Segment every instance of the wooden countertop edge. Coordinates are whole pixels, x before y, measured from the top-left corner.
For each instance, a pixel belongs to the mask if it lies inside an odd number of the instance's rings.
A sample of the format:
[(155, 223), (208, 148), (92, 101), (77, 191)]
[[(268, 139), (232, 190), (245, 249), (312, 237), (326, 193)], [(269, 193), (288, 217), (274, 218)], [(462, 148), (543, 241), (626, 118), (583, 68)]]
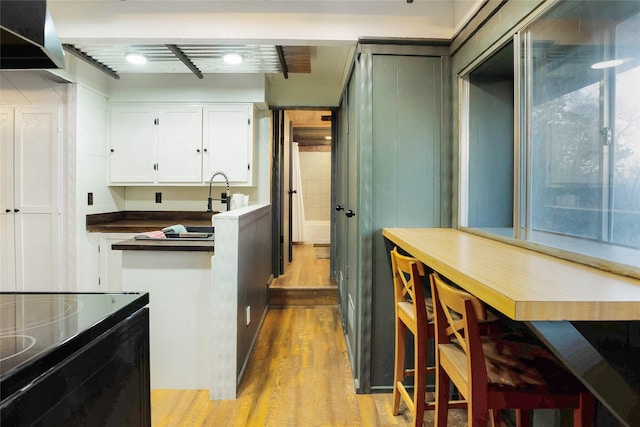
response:
[(186, 226), (211, 226), (211, 216), (220, 212), (184, 211), (119, 211), (115, 212), (96, 214), (90, 214), (86, 216), (86, 230), (89, 232), (133, 233), (160, 230), (165, 227), (180, 223)]
[(164, 241), (150, 241), (130, 239), (112, 244), (112, 249), (126, 251), (130, 250), (147, 251), (170, 251), (187, 252), (191, 251), (202, 252), (214, 252), (214, 243), (211, 241), (205, 241), (201, 242), (193, 241), (183, 242), (170, 240)]
[[(455, 233), (464, 233), (463, 231), (447, 229), (424, 229), (386, 228), (382, 230), (384, 236), (432, 268), (458, 284), (510, 318), (522, 321), (551, 320), (640, 320), (640, 292), (634, 288), (640, 282), (636, 279), (618, 275), (589, 266), (557, 258), (526, 249), (486, 239), (486, 246), (503, 247), (511, 254), (522, 252), (530, 253), (532, 261), (544, 259), (544, 265), (554, 268), (538, 272), (540, 276), (555, 274), (559, 277), (580, 277), (577, 287), (584, 292), (580, 296), (574, 292), (575, 298), (552, 294), (540, 298), (516, 297), (505, 294), (481, 277), (494, 277), (498, 282), (502, 273), (495, 269), (492, 274), (483, 275), (475, 268), (471, 275), (466, 260), (462, 269), (456, 259), (458, 255), (443, 246), (436, 252), (421, 246), (421, 239), (427, 238), (425, 233), (431, 233), (430, 238), (442, 237), (450, 235), (452, 239)], [(599, 292), (602, 286), (614, 286), (612, 292), (615, 296), (602, 299), (587, 296), (594, 291)], [(468, 240), (485, 239), (468, 233), (463, 237)], [(508, 267), (512, 260), (504, 259), (503, 264)], [(470, 246), (467, 241), (463, 249), (468, 250)], [(479, 254), (482, 259), (487, 258), (486, 254)], [(629, 290), (632, 294), (624, 294), (625, 290)], [(541, 266), (539, 261), (531, 264)], [(530, 284), (536, 281), (525, 280)]]

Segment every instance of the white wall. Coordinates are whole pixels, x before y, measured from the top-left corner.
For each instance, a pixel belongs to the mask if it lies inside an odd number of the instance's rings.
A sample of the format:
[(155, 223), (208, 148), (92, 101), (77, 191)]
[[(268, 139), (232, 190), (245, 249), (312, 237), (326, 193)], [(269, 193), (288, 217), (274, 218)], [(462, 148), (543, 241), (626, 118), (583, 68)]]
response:
[[(200, 79), (190, 74), (166, 74), (162, 75), (144, 74), (125, 74), (118, 80), (108, 78), (108, 99), (109, 103), (135, 102), (207, 103), (212, 102), (230, 103), (235, 102), (250, 102), (264, 108), (266, 84), (263, 74), (221, 74)], [(187, 187), (165, 186), (148, 186), (112, 187), (112, 190), (121, 192), (124, 199), (123, 210), (156, 210), (169, 211), (173, 210), (202, 211), (207, 209), (208, 185)], [(250, 203), (269, 203), (270, 199), (269, 185), (270, 181), (270, 115), (268, 110), (256, 110), (254, 120), (254, 186), (231, 186), (231, 194), (238, 193), (248, 194)], [(213, 186), (213, 198), (219, 198), (222, 191), (226, 191), (225, 186)], [(227, 206), (214, 201), (213, 210), (225, 211)], [(162, 192), (162, 203), (155, 203), (155, 192)]]
[(223, 74), (207, 75), (202, 79), (198, 79), (194, 74), (122, 74), (119, 80), (109, 79), (108, 84), (109, 102), (185, 102), (192, 103), (215, 102), (229, 103), (233, 102), (252, 103), (265, 103), (265, 80), (263, 74)]
[(305, 212), (305, 219), (309, 221), (329, 221), (331, 212), (330, 210), (331, 202), (331, 151), (304, 151), (304, 149), (300, 151), (300, 163), (303, 191), (303, 196)]

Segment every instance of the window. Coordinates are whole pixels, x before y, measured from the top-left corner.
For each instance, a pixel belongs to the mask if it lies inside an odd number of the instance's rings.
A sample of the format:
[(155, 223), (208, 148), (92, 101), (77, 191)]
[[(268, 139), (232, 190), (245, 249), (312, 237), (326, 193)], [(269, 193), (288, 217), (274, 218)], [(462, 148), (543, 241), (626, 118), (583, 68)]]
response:
[[(516, 94), (519, 130), (513, 139), (511, 153), (518, 153), (511, 165), (505, 168), (508, 172), (519, 171), (511, 189), (504, 185), (491, 185), (477, 192), (473, 190), (499, 165), (480, 160), (474, 152), (487, 149), (485, 139), (472, 126), (477, 119), (486, 120), (479, 111), (503, 114), (478, 94), (477, 76), (484, 64), (464, 76), (463, 84), (468, 85), (466, 105), (468, 105), (466, 148), (468, 154), (466, 209), (461, 218), (461, 225), (501, 234), (568, 251), (635, 266), (640, 265), (640, 2), (577, 1), (560, 1), (518, 34), (516, 48), (520, 66), (516, 73), (521, 91)], [(498, 213), (499, 205), (492, 202), (483, 207), (483, 215), (478, 215), (476, 198), (497, 199), (496, 190), (505, 198), (511, 197), (513, 218), (510, 223), (502, 219), (507, 210)], [(485, 126), (508, 133), (506, 120), (497, 119)], [(497, 153), (507, 148), (502, 144), (492, 157), (501, 167), (507, 160)], [(494, 132), (497, 138), (505, 139), (501, 132)], [(488, 221), (477, 220), (483, 216), (490, 217)], [(492, 56), (486, 63), (494, 61)]]

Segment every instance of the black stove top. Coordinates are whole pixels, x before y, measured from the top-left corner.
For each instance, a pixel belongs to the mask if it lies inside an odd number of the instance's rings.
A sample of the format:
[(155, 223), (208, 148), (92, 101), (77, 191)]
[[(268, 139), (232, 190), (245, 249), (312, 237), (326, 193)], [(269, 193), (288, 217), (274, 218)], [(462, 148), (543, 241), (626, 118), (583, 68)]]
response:
[(132, 305), (142, 307), (148, 303), (148, 294), (123, 293), (0, 293), (0, 380), (6, 385), (5, 380), (39, 363), (48, 358), (50, 362), (56, 363), (75, 351), (79, 345), (84, 345), (97, 336), (106, 324), (115, 322), (128, 311), (120, 309)]

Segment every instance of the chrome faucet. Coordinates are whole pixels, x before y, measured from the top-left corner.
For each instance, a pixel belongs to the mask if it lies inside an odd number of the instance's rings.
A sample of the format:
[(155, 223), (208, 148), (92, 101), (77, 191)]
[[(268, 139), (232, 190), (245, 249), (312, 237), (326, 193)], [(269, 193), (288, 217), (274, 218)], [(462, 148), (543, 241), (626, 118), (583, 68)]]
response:
[[(215, 200), (220, 201), (227, 205), (227, 211), (231, 210), (230, 209), (229, 196), (230, 190), (230, 186), (227, 174), (221, 171), (216, 171), (211, 177), (209, 181), (209, 193), (207, 207), (207, 212), (212, 212), (212, 201)], [(224, 177), (226, 184), (227, 188), (227, 192), (222, 194), (220, 199), (212, 199), (212, 182), (214, 178), (219, 175)]]

